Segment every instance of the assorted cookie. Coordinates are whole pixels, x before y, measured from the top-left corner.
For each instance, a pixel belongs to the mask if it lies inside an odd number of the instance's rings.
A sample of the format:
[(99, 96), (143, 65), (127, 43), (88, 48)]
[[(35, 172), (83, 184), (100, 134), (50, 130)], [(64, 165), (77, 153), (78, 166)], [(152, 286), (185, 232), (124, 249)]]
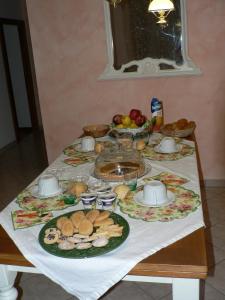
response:
[(45, 244), (57, 244), (59, 249), (64, 250), (68, 250), (77, 249), (79, 250), (88, 249), (92, 247), (103, 247), (107, 245), (110, 238), (115, 237), (121, 237), (123, 232), (123, 226), (114, 223), (114, 220), (110, 216), (110, 211), (100, 211), (95, 209), (87, 212), (86, 214), (82, 211), (77, 211), (72, 214), (68, 217), (64, 216), (58, 218), (56, 222), (56, 228), (52, 227), (45, 230), (45, 234), (44, 241)]

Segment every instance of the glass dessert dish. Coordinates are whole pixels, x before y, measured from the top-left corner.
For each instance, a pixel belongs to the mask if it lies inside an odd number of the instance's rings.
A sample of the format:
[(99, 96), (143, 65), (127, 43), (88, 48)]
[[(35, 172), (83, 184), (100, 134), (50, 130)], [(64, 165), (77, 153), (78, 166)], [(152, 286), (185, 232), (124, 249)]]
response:
[(124, 181), (126, 176), (129, 175), (129, 178), (132, 178), (132, 174), (134, 178), (143, 176), (145, 172), (145, 163), (143, 158), (140, 152), (136, 150), (131, 147), (124, 147), (120, 145), (116, 145), (112, 147), (105, 149), (97, 158), (95, 162), (94, 172), (94, 176), (99, 179), (106, 181)]

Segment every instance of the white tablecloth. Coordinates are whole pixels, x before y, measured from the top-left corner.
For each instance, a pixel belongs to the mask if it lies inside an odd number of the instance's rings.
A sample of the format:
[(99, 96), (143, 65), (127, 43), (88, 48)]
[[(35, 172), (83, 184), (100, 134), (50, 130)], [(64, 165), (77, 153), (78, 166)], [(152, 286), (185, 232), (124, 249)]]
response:
[[(20, 208), (13, 200), (0, 214), (0, 223), (26, 258), (41, 272), (60, 285), (68, 292), (83, 300), (93, 300), (97, 299), (116, 283), (122, 279), (138, 262), (152, 254), (182, 238), (196, 230), (204, 226), (202, 210), (201, 206), (194, 212), (183, 219), (179, 219), (169, 222), (148, 222), (132, 219), (120, 212), (118, 207), (116, 212), (123, 216), (128, 222), (130, 226), (130, 233), (127, 239), (120, 247), (109, 253), (98, 257), (83, 259), (68, 259), (56, 257), (44, 251), (38, 241), (38, 235), (43, 225), (36, 226), (26, 229), (14, 230), (11, 218), (11, 211)], [(148, 176), (152, 176), (164, 171), (172, 172), (190, 180), (185, 186), (200, 195), (196, 158), (195, 154), (176, 161), (151, 162), (152, 170)], [(62, 160), (67, 157), (62, 154), (49, 168), (57, 168), (66, 167), (66, 177), (77, 174), (85, 173), (88, 168), (91, 168), (89, 163), (86, 170), (83, 165), (76, 167), (66, 166)], [(73, 210), (82, 208), (79, 203), (79, 206), (71, 207), (63, 211), (54, 212), (54, 217)], [(194, 145), (191, 141), (186, 143)]]

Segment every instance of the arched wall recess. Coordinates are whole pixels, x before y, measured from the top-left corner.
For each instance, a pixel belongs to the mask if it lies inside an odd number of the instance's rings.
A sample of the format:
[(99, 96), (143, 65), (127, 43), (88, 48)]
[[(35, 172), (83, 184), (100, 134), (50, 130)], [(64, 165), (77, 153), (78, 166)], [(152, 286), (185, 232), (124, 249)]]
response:
[(200, 70), (192, 61), (188, 56), (187, 49), (187, 34), (186, 5), (185, 0), (173, 0), (175, 10), (170, 13), (167, 18), (167, 23), (164, 25), (157, 24), (157, 19), (152, 13), (148, 12), (149, 0), (124, 0), (115, 7), (114, 7), (104, 0), (104, 11), (105, 19), (108, 62), (107, 67), (99, 79), (115, 79), (136, 78), (185, 75), (197, 75), (202, 74)]

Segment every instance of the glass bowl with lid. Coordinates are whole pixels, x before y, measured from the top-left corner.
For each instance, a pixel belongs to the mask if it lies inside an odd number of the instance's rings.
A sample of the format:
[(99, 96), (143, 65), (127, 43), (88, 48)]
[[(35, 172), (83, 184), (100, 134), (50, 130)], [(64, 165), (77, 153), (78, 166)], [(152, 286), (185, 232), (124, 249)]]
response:
[(143, 158), (140, 152), (134, 149), (126, 144), (117, 144), (112, 147), (107, 148), (102, 152), (99, 155), (96, 159), (95, 163), (94, 172), (94, 176), (99, 179), (106, 181), (124, 181), (126, 176), (129, 175), (130, 178), (135, 177), (140, 177), (144, 175), (145, 171), (145, 163)]

